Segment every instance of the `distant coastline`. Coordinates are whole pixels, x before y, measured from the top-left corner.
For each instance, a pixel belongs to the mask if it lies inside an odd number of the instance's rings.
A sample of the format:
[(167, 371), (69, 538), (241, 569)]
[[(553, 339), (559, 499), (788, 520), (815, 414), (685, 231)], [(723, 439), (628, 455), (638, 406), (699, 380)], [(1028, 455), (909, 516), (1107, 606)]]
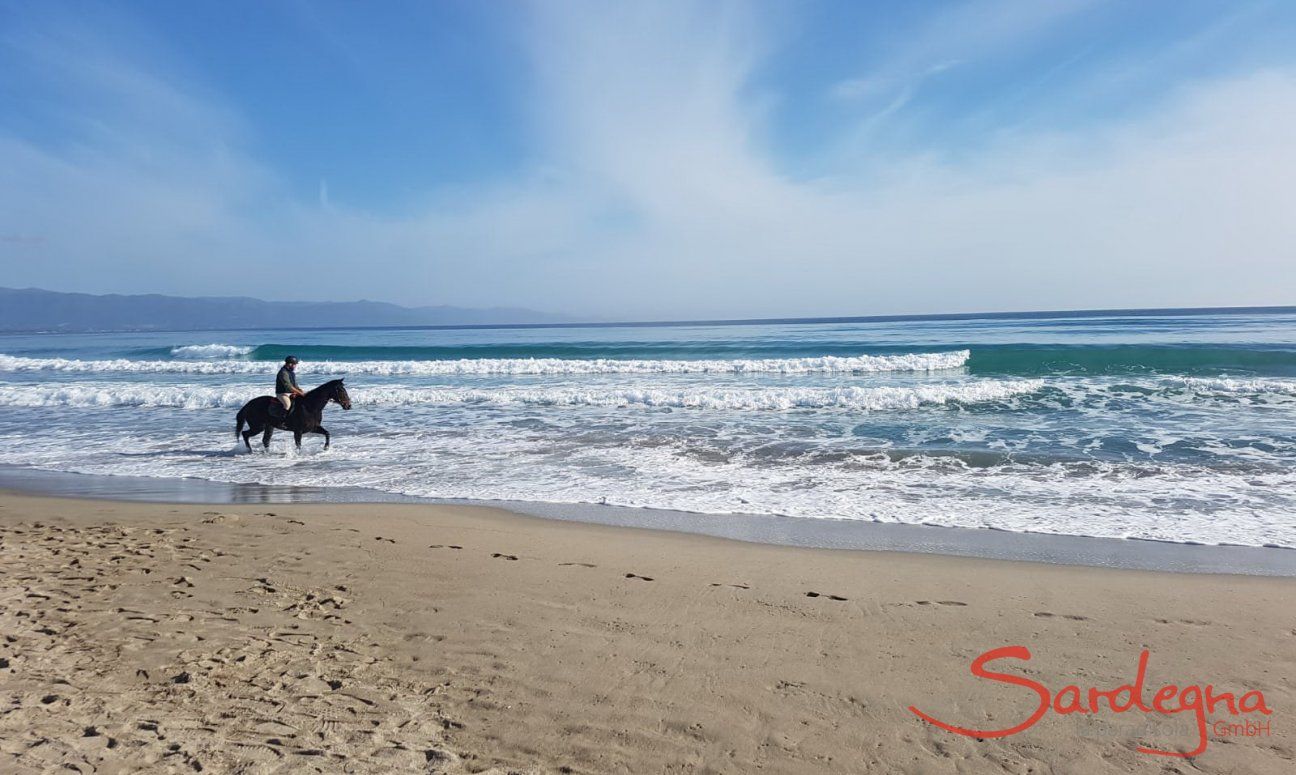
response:
[(457, 330), (531, 328), (609, 328), (864, 323), (935, 321), (1081, 318), (1121, 316), (1140, 317), (1285, 313), (1296, 312), (1296, 305), (1283, 305), (998, 311), (877, 315), (607, 321), (511, 307), (465, 308), (450, 306), (409, 307), (374, 301), (334, 302), (267, 301), (248, 297), (189, 297), (152, 294), (137, 295), (66, 293), (33, 288), (17, 289), (0, 287), (0, 334), (232, 331), (271, 329), (287, 331), (361, 329), (384, 330)]
[(20, 289), (0, 288), (0, 333), (95, 333), (239, 330), (282, 327), (288, 321), (296, 328), (340, 327), (350, 328), (511, 323), (516, 324), (574, 321), (572, 317), (521, 308), (494, 308), (482, 309), (447, 306), (406, 307), (375, 301), (335, 302), (266, 301), (248, 297), (185, 297), (154, 294), (136, 295), (66, 293), (33, 288)]

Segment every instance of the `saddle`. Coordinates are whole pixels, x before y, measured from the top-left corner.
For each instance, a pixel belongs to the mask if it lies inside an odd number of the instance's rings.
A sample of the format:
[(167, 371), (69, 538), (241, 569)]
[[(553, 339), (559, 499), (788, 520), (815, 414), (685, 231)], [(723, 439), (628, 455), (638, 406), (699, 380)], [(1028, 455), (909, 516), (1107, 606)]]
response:
[(285, 410), (279, 401), (276, 399), (269, 404), (268, 413), (269, 419), (273, 422), (287, 425), (288, 418), (297, 413), (298, 406), (295, 400), (291, 410)]

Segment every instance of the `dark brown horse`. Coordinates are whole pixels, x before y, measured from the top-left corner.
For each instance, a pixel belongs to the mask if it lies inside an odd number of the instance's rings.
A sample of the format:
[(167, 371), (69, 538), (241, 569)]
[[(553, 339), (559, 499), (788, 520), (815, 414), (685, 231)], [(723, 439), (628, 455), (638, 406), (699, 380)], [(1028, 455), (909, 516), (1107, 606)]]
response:
[[(324, 436), (326, 450), (330, 443), (330, 434), (322, 425), (322, 414), (325, 407), (330, 401), (336, 401), (346, 410), (350, 410), (352, 405), (341, 378), (325, 383), (294, 399), (291, 410), (285, 418), (275, 396), (261, 396), (250, 401), (241, 408), (237, 415), (236, 438), (241, 437), (250, 452), (250, 437), (262, 432), (263, 447), (268, 448), (274, 429), (293, 431), (296, 447), (300, 449), (302, 436), (307, 433), (316, 433)], [(275, 415), (270, 414), (272, 405), (279, 409)], [(242, 428), (246, 422), (249, 428), (245, 433)]]

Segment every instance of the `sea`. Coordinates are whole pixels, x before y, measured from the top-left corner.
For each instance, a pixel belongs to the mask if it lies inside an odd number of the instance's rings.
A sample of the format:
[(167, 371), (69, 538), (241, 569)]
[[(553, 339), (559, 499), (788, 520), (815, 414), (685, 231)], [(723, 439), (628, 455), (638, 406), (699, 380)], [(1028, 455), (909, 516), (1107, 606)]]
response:
[[(712, 515), (765, 515), (1242, 546), (1296, 547), (1296, 308), (1095, 312), (686, 323), (0, 335), (0, 465), (32, 470), (367, 491), (433, 499), (643, 507)], [(235, 414), (246, 400), (272, 392), (276, 370), (287, 354), (299, 356), (302, 387), (344, 377), (354, 409), (331, 405), (324, 415), (333, 447), (314, 435), (297, 452), (288, 433), (249, 454), (235, 436)]]

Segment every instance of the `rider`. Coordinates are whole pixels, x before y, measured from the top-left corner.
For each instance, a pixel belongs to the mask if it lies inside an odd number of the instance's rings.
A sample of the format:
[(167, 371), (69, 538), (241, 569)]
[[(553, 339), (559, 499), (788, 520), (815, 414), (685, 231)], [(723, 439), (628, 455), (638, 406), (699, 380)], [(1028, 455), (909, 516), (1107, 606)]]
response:
[(300, 360), (296, 356), (288, 355), (285, 360), (284, 365), (279, 371), (276, 378), (276, 396), (284, 408), (284, 416), (287, 417), (294, 397), (304, 395), (304, 391), (298, 386), (295, 374), (295, 369)]

